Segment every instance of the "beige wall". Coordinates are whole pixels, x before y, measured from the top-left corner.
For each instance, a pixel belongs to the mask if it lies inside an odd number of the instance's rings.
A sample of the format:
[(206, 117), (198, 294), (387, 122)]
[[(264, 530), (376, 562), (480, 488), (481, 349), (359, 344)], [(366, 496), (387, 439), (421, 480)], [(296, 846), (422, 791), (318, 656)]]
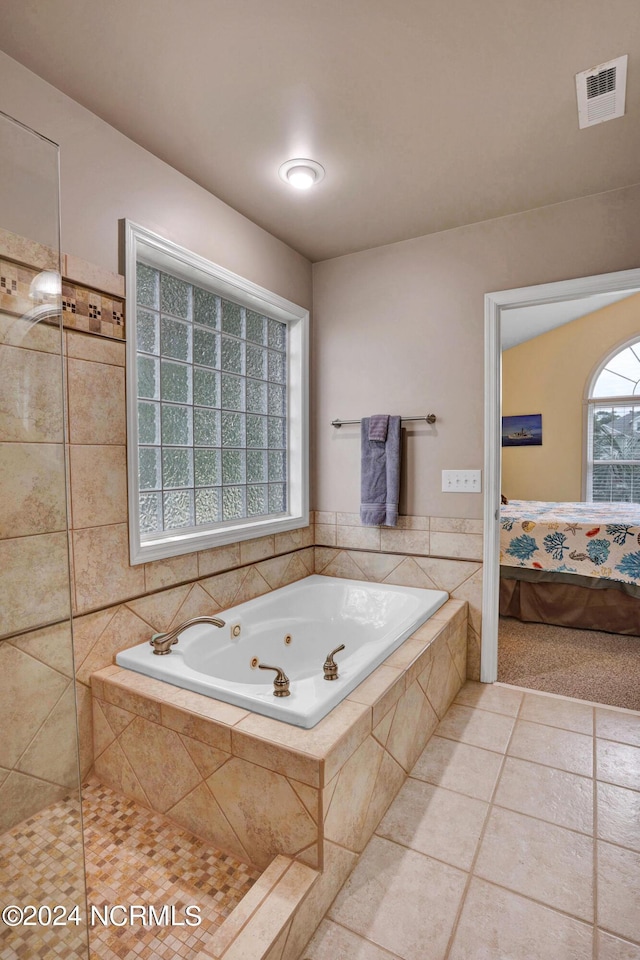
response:
[(482, 496), (441, 493), (441, 469), (483, 467), (483, 408), (484, 294), (493, 291), (639, 267), (640, 263), (640, 187), (636, 186), (314, 264), (313, 416), (316, 464), (316, 510), (356, 512), (359, 499), (359, 441), (357, 428), (334, 429), (329, 424), (334, 417), (355, 418), (382, 411), (410, 415), (434, 412), (439, 419), (434, 428), (423, 426), (409, 430), (402, 512), (418, 515), (478, 518), (482, 513)]
[[(118, 219), (129, 218), (306, 308), (310, 307), (311, 267), (305, 258), (123, 135), (0, 51), (0, 109), (60, 145), (61, 185), (62, 249), (113, 272), (118, 272)], [(2, 225), (18, 233), (11, 208), (12, 196), (2, 196), (3, 208)]]
[(574, 501), (582, 499), (583, 399), (595, 369), (618, 344), (640, 333), (640, 293), (628, 298), (503, 352), (502, 359), (502, 385), (503, 415), (542, 413), (543, 445), (534, 447), (509, 447), (502, 450), (502, 490), (508, 498), (551, 501)]

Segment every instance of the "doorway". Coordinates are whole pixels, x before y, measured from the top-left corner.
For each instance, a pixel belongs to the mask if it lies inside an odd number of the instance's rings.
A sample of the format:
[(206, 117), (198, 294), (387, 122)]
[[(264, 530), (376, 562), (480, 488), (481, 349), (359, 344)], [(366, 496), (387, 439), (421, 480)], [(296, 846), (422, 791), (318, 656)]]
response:
[[(503, 326), (519, 311), (536, 307), (545, 308), (552, 304), (559, 304), (611, 295), (633, 294), (640, 290), (640, 269), (490, 293), (485, 296), (485, 418), (484, 507), (485, 529), (484, 544), (483, 619), (481, 655), (481, 681), (494, 682), (498, 677), (499, 578), (500, 571), (500, 503), (502, 468), (502, 360), (501, 355)], [(587, 305), (583, 313), (590, 312)]]

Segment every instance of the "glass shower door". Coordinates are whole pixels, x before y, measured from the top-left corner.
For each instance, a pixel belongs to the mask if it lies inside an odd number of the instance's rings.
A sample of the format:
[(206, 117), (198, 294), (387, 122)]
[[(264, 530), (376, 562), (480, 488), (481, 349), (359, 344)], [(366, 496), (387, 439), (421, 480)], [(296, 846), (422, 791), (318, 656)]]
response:
[(0, 908), (0, 960), (19, 958), (88, 958), (85, 875), (81, 814), (70, 589), (65, 454), (64, 371), (59, 233), (58, 146), (5, 115), (0, 113)]

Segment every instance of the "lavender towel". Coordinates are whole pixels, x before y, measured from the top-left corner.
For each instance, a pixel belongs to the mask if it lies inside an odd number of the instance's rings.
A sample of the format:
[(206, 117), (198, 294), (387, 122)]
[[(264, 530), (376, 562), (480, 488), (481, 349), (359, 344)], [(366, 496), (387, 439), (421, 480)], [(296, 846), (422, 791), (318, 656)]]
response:
[(363, 418), (361, 424), (361, 495), (360, 518), (363, 525), (372, 526), (396, 526), (397, 522), (400, 480), (401, 440), (401, 417), (389, 416), (386, 441), (370, 440), (370, 418)]
[(387, 437), (389, 419), (389, 415), (375, 415), (369, 418), (369, 422), (368, 439), (378, 441), (386, 441)]

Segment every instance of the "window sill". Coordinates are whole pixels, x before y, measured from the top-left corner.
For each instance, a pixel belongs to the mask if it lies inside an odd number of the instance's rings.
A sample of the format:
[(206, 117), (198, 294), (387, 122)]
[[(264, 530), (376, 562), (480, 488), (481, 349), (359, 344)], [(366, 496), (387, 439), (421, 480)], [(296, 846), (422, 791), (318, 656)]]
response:
[(265, 518), (247, 525), (246, 521), (235, 523), (231, 522), (223, 527), (208, 531), (199, 530), (167, 532), (153, 539), (143, 540), (138, 543), (130, 541), (130, 564), (134, 565), (210, 549), (232, 543), (250, 540), (306, 527), (309, 523), (309, 513), (296, 516)]

